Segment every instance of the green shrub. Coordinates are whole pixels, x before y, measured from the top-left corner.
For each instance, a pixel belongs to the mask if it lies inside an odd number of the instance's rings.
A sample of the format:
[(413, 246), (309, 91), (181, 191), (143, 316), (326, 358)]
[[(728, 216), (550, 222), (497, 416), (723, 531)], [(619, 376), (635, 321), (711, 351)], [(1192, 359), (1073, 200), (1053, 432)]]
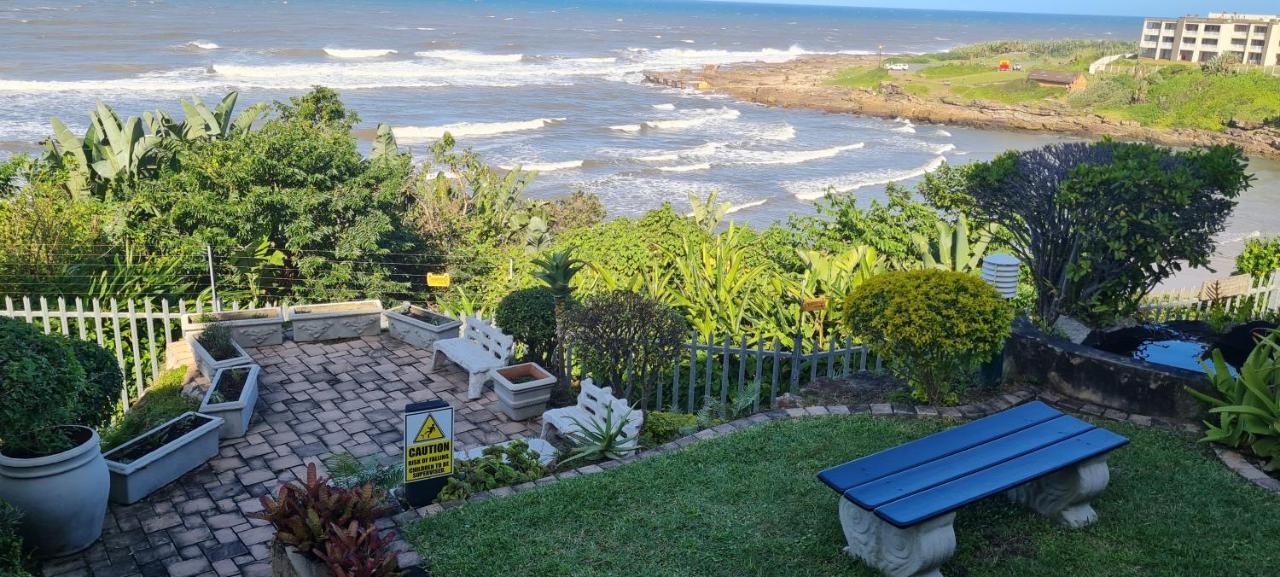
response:
[(896, 373), (907, 381), (915, 398), (937, 404), (955, 401), (951, 386), (967, 382), (972, 370), (1000, 350), (1011, 331), (1012, 307), (1000, 298), (994, 289), (975, 276), (950, 271), (923, 270), (888, 273), (869, 279), (848, 296), (846, 322), (849, 330), (887, 360)]
[(555, 297), (551, 289), (544, 287), (536, 287), (514, 291), (502, 299), (497, 306), (494, 319), (497, 325), (526, 347), (526, 357), (548, 368), (556, 343)]
[(653, 411), (645, 414), (644, 422), (641, 429), (641, 444), (648, 447), (658, 446), (674, 440), (681, 436), (681, 430), (696, 425), (697, 416), (689, 414)]
[(138, 401), (112, 426), (101, 433), (101, 445), (104, 452), (124, 444), (141, 434), (186, 412), (198, 410), (200, 400), (182, 394), (182, 389), (187, 371), (187, 367), (178, 367), (163, 373)]
[(119, 364), (111, 352), (93, 342), (75, 339), (70, 341), (74, 352), (85, 374), (86, 384), (80, 397), (76, 423), (96, 427), (106, 424), (116, 411), (123, 386), (123, 378)]
[(1206, 421), (1207, 432), (1202, 441), (1219, 443), (1236, 448), (1247, 448), (1266, 462), (1264, 468), (1271, 471), (1280, 470), (1280, 331), (1274, 331), (1255, 347), (1237, 374), (1233, 375), (1220, 350), (1215, 350), (1210, 363), (1203, 364), (1209, 380), (1221, 396), (1215, 397), (1187, 388), (1188, 392), (1211, 407), (1209, 412), (1218, 416), (1218, 423)]
[(216, 322), (208, 325), (196, 339), (199, 343), (212, 357), (215, 361), (219, 361), (235, 357), (239, 355), (233, 344), (231, 326)]
[(1252, 238), (1247, 241), (1241, 254), (1236, 258), (1235, 265), (1237, 274), (1247, 274), (1256, 279), (1264, 278), (1273, 271), (1280, 270), (1280, 236), (1263, 238)]
[(19, 320), (0, 318), (0, 428), (0, 449), (12, 456), (50, 454), (71, 448), (72, 441), (54, 427), (77, 423), (76, 418), (82, 414), (79, 402), (87, 385), (84, 371), (77, 359), (68, 339), (58, 335), (46, 335), (34, 326)]
[(29, 577), (25, 567), (25, 556), (22, 539), (17, 532), (22, 515), (19, 510), (0, 499), (0, 576), (7, 577)]
[(437, 501), (442, 502), (465, 499), (475, 493), (536, 480), (545, 475), (546, 469), (538, 460), (539, 454), (533, 450), (522, 440), (516, 440), (505, 446), (491, 446), (484, 449), (481, 456), (474, 459), (455, 462), (455, 473), (437, 497)]

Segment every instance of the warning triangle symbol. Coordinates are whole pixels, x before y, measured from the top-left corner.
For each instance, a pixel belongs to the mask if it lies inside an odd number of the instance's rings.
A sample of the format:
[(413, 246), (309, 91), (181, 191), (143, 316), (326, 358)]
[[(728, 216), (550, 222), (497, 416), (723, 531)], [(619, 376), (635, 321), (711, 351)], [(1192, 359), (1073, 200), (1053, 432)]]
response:
[(414, 443), (421, 443), (433, 440), (444, 438), (444, 434), (436, 422), (433, 415), (428, 415), (428, 417), (420, 429), (415, 436)]

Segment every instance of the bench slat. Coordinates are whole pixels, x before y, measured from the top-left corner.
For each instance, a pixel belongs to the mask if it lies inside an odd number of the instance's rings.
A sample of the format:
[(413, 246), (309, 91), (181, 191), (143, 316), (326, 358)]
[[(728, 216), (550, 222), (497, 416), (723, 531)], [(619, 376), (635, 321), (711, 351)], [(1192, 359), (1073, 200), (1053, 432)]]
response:
[(1128, 443), (1128, 439), (1104, 429), (1096, 428), (1090, 431), (986, 469), (895, 501), (874, 510), (878, 516), (897, 527), (909, 527), (991, 495), (999, 493), (1071, 465), (1108, 452)]
[(849, 489), (844, 496), (864, 509), (871, 510), (893, 501), (971, 474), (1075, 436), (1095, 428), (1092, 424), (1070, 416), (1063, 415), (1054, 419), (931, 462), (926, 463)]
[(820, 480), (841, 494), (856, 486), (986, 443), (990, 441), (1061, 416), (1060, 412), (1039, 401), (1033, 401), (988, 417), (825, 470), (819, 474)]

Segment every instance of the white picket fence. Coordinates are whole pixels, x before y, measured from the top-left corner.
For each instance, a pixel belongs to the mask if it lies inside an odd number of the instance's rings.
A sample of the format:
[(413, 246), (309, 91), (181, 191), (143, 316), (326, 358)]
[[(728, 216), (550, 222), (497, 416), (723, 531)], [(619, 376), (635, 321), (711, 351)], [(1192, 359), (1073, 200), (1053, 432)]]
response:
[[(66, 336), (93, 341), (114, 353), (125, 377), (121, 395), (122, 406), (128, 407), (164, 369), (164, 354), (167, 343), (181, 339), (180, 317), (187, 313), (200, 313), (214, 309), (211, 304), (202, 300), (191, 301), (179, 300), (175, 303), (163, 300), (119, 301), (115, 299), (76, 299), (69, 301), (61, 297), (5, 296), (0, 316), (19, 319), (42, 328), (45, 334), (58, 333)], [(222, 310), (238, 310), (241, 303), (234, 303)]]
[(1280, 270), (1257, 282), (1247, 275), (1240, 275), (1207, 281), (1200, 286), (1153, 293), (1147, 297), (1139, 308), (1139, 317), (1151, 322), (1165, 322), (1175, 320), (1195, 320), (1202, 319), (1216, 309), (1240, 318), (1255, 318), (1280, 309)]

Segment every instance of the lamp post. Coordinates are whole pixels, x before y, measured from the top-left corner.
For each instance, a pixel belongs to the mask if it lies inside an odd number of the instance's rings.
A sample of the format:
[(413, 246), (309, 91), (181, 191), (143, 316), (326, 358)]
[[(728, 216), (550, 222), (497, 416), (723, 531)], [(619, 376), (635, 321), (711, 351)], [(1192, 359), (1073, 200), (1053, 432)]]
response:
[[(987, 256), (983, 259), (981, 271), (982, 279), (991, 286), (1007, 301), (1017, 297), (1019, 276), (1021, 263), (1017, 258), (1011, 255), (1002, 253)], [(991, 386), (997, 385), (1003, 378), (1005, 348), (998, 351), (993, 358), (981, 367), (981, 377), (984, 383)]]

